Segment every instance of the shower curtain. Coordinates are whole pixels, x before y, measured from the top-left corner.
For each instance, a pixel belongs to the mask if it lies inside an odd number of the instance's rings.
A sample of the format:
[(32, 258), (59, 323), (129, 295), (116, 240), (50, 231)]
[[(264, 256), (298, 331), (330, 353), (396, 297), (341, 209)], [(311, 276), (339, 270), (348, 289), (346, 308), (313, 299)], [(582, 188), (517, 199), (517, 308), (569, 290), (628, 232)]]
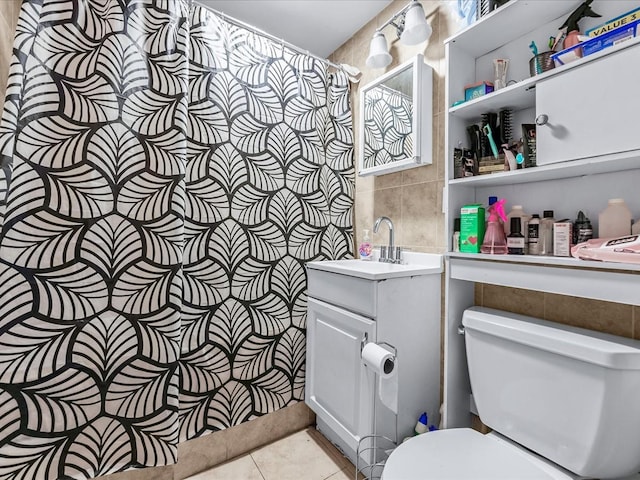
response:
[(247, 421), (303, 399), (306, 307), (305, 261), (351, 257), (353, 192), (352, 131), (347, 77), (339, 72), (330, 76), (321, 62), (233, 24), (204, 9), (180, 0), (30, 0), (22, 5), (0, 133), (0, 220), (0, 478), (35, 480), (91, 478), (137, 466), (167, 465), (177, 461), (177, 442)]

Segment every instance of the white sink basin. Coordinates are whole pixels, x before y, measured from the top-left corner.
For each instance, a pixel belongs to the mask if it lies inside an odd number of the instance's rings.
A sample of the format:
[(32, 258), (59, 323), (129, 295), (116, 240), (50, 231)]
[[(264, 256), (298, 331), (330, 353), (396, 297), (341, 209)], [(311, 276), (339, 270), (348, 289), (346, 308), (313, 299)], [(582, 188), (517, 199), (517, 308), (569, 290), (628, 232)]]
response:
[(306, 264), (308, 268), (361, 278), (369, 280), (379, 280), (409, 276), (432, 274), (440, 274), (443, 270), (443, 259), (442, 255), (405, 252), (405, 264), (394, 264), (375, 261), (349, 260), (343, 260), (310, 262)]

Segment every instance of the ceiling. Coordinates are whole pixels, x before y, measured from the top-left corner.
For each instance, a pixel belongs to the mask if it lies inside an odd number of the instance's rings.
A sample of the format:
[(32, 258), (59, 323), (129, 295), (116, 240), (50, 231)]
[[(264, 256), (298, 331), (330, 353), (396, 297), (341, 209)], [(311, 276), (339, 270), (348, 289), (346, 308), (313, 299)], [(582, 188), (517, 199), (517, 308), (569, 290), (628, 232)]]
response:
[(198, 0), (199, 3), (239, 20), (320, 57), (326, 58), (389, 4), (392, 0)]

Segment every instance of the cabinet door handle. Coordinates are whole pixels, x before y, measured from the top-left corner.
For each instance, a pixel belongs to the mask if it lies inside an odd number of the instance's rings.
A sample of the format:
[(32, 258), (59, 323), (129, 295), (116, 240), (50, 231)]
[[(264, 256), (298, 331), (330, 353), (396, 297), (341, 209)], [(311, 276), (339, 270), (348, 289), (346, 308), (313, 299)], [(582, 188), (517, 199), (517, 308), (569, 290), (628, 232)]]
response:
[(548, 115), (544, 114), (541, 114), (537, 116), (535, 120), (536, 125), (541, 126), (545, 125), (547, 124), (549, 119)]

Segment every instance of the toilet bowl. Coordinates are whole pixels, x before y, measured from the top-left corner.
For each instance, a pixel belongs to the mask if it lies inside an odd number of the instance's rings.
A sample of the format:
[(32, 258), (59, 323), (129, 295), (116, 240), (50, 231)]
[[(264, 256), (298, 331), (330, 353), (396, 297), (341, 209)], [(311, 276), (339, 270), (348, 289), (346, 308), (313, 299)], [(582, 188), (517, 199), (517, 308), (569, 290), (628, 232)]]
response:
[(442, 430), (415, 436), (396, 448), (386, 460), (382, 480), (452, 479), (459, 480), (573, 480), (586, 478), (640, 480), (640, 392), (640, 341), (600, 333), (491, 309), (472, 307), (464, 312), (463, 322), (471, 391), (481, 420), (494, 431), (485, 435), (469, 428)]

